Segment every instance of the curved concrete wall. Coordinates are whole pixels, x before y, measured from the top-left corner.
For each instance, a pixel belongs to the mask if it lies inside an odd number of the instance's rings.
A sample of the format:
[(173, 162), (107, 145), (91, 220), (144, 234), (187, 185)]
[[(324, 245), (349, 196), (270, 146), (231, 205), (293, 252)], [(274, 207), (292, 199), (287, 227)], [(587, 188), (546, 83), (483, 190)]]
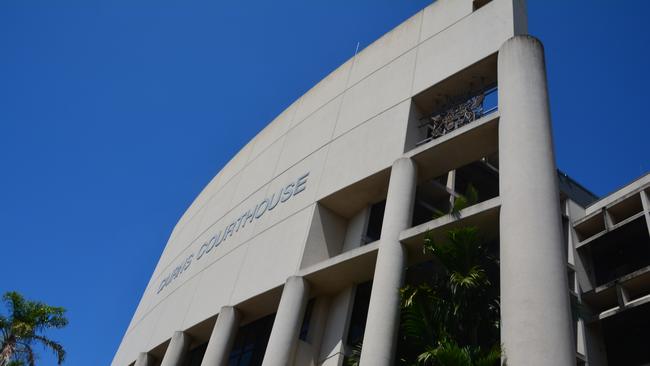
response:
[[(525, 28), (525, 24), (514, 24), (514, 0), (495, 0), (473, 12), (472, 0), (438, 0), (379, 39), (330, 74), (290, 106), (244, 147), (209, 183), (184, 214), (174, 229), (113, 361), (113, 365), (126, 365), (135, 360), (138, 354), (152, 349), (169, 339), (175, 331), (184, 330), (216, 314), (222, 306), (235, 305), (283, 284), (286, 279), (298, 271), (315, 205), (320, 199), (374, 173), (387, 169), (404, 153), (409, 113), (413, 96), (468, 66), (496, 52), (504, 41)], [(273, 206), (279, 195), (281, 202)], [(265, 199), (270, 199), (263, 211)]]

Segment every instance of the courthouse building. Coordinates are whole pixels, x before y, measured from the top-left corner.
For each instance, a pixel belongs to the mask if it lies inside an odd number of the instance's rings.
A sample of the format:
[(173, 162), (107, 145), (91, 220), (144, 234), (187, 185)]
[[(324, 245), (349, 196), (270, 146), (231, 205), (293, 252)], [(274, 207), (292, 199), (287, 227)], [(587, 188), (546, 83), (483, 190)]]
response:
[[(399, 329), (399, 292), (409, 268), (433, 259), (421, 249), (425, 234), (441, 239), (453, 227), (474, 226), (497, 246), (500, 258), (501, 340), (510, 365), (650, 365), (647, 331), (650, 327), (650, 174), (603, 198), (596, 197), (556, 168), (552, 137), (543, 48), (538, 40), (528, 35), (524, 0), (437, 0), (355, 55), (292, 104), (234, 156), (203, 190), (176, 224), (113, 360), (114, 366), (341, 365), (354, 344), (362, 340), (361, 366), (393, 366), (396, 355), (395, 339)], [(470, 184), (477, 189), (479, 201), (454, 215), (435, 216), (434, 212), (445, 211)], [(572, 307), (582, 308), (577, 319), (572, 316)]]

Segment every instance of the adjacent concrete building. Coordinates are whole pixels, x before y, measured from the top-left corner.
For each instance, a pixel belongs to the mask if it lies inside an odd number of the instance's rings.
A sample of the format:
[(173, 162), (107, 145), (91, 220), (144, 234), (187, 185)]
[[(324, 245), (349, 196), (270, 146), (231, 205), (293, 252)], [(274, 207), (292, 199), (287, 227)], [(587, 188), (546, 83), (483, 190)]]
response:
[[(650, 319), (650, 174), (600, 200), (555, 167), (543, 46), (528, 34), (524, 0), (438, 0), (358, 53), (293, 103), (240, 151), (203, 190), (175, 226), (113, 361), (114, 366), (341, 365), (353, 344), (363, 339), (361, 366), (394, 365), (399, 324), (399, 292), (409, 268), (432, 259), (420, 249), (425, 233), (441, 238), (452, 227), (474, 225), (499, 248), (501, 277), (501, 339), (510, 365), (640, 365), (650, 363), (646, 334)], [(479, 192), (478, 202), (455, 215), (434, 216), (434, 212), (445, 211), (470, 184)], [(581, 309), (579, 318), (572, 316), (572, 303)]]

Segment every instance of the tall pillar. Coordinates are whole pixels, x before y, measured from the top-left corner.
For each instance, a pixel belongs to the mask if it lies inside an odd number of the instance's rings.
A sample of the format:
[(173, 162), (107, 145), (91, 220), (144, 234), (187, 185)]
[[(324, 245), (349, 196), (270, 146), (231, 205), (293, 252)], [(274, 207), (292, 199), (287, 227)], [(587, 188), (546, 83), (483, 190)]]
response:
[(168, 346), (162, 361), (161, 366), (182, 366), (184, 361), (185, 356), (188, 348), (190, 344), (190, 337), (184, 332), (180, 331), (176, 331), (173, 335)]
[(301, 277), (293, 276), (288, 278), (285, 284), (280, 302), (273, 325), (269, 340), (262, 364), (264, 366), (282, 366), (293, 365), (300, 327), (301, 327), (308, 298), (309, 289), (309, 285), (306, 280)]
[(501, 340), (508, 365), (548, 366), (562, 366), (575, 365), (575, 354), (567, 279), (567, 261), (562, 236), (561, 211), (552, 136), (543, 47), (538, 40), (530, 36), (515, 36), (501, 46), (498, 56), (499, 142), (499, 181), (501, 205), (500, 214)]
[(417, 171), (415, 163), (407, 158), (399, 158), (392, 166), (376, 265), (360, 362), (361, 366), (389, 366), (394, 364), (394, 360), (400, 315), (400, 299), (399, 290), (403, 281), (406, 253), (398, 239), (400, 232), (411, 226), (412, 213), (415, 194)]
[(210, 338), (202, 361), (201, 366), (217, 366), (226, 365), (239, 326), (240, 316), (239, 311), (233, 307), (229, 306), (225, 306), (221, 308)]
[(152, 366), (154, 365), (154, 361), (153, 356), (145, 352), (141, 352), (138, 356), (137, 358), (134, 366)]

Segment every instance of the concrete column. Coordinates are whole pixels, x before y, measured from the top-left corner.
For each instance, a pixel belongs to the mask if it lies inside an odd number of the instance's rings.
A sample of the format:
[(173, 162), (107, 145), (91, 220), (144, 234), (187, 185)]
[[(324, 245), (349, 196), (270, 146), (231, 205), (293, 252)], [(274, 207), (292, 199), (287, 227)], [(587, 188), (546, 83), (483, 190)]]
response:
[(145, 352), (143, 352), (139, 354), (137, 358), (134, 366), (153, 366), (154, 364), (154, 357)]
[(363, 366), (388, 366), (393, 365), (400, 317), (400, 299), (399, 290), (403, 281), (406, 253), (398, 239), (399, 233), (403, 230), (411, 226), (412, 215), (415, 192), (417, 171), (415, 163), (411, 160), (406, 158), (402, 158), (393, 163), (390, 179), (378, 253), (371, 295), (360, 363)]
[(499, 125), (500, 190), (501, 204), (500, 214), (501, 332), (505, 355), (509, 365), (549, 365), (562, 366), (575, 365), (575, 354), (567, 279), (567, 260), (563, 243), (559, 192), (553, 146), (543, 47), (538, 40), (530, 36), (515, 36), (501, 46), (498, 56), (498, 86), (500, 118)]
[(175, 331), (171, 339), (162, 361), (161, 366), (182, 366), (183, 364), (186, 353), (191, 341), (189, 336), (185, 332), (179, 331)]
[(311, 345), (314, 364), (318, 364), (320, 351), (324, 336), (328, 318), (330, 303), (329, 297), (321, 296), (314, 301), (311, 319), (309, 321), (309, 328), (306, 339), (305, 341)]
[(201, 366), (219, 366), (227, 364), (229, 355), (239, 326), (240, 316), (239, 311), (233, 307), (224, 305), (221, 309), (211, 335), (202, 361)]
[(650, 197), (648, 197), (648, 195), (645, 191), (641, 191), (640, 194), (642, 202), (642, 206), (644, 211), (644, 215), (646, 220), (646, 225), (649, 233), (650, 235)]
[(288, 278), (285, 284), (279, 306), (276, 315), (262, 365), (265, 366), (284, 366), (293, 365), (300, 327), (301, 327), (308, 298), (309, 288), (309, 284), (301, 277), (293, 276)]
[(321, 342), (320, 353), (318, 360), (317, 365), (322, 366), (338, 366), (343, 365), (345, 354), (345, 341), (347, 337), (351, 315), (353, 307), (354, 287), (351, 286), (341, 291), (331, 299), (328, 314), (325, 331)]

